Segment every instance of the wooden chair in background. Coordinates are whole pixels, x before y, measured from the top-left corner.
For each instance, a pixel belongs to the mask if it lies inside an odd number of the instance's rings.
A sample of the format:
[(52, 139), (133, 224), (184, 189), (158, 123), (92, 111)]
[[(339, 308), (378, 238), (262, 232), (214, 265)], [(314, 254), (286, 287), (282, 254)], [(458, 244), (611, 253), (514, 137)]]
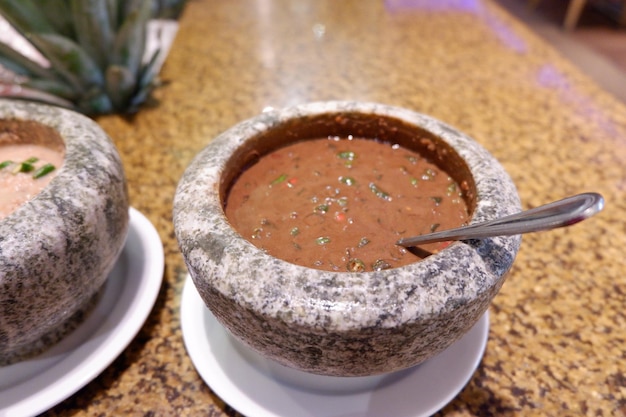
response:
[[(605, 1), (594, 2), (599, 9), (609, 15), (612, 19), (617, 21), (620, 25), (625, 26), (626, 24), (626, 1), (622, 0), (603, 0)], [(569, 0), (569, 2), (563, 24), (564, 30), (573, 30), (576, 26), (583, 10), (587, 4), (587, 0)], [(534, 9), (538, 6), (541, 0), (528, 0), (529, 6)]]

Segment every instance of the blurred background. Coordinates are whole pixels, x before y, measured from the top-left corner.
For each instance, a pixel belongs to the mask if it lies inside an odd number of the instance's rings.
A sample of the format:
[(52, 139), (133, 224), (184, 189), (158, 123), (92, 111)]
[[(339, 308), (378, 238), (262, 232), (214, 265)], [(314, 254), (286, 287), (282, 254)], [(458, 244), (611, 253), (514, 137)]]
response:
[(497, 0), (498, 3), (519, 19), (523, 21), (536, 33), (555, 48), (603, 87), (625, 103), (626, 101), (626, 0), (590, 0), (580, 2), (583, 6), (571, 27), (566, 27), (566, 19), (569, 8), (574, 6), (577, 0)]

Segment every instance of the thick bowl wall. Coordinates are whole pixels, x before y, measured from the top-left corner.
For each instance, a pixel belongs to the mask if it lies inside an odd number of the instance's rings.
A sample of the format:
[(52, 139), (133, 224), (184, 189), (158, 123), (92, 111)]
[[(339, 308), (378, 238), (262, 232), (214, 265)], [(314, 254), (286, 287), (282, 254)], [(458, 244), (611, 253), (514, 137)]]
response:
[(514, 185), (500, 164), (484, 148), (462, 133), (430, 117), (403, 109), (374, 103), (348, 102), (322, 102), (267, 112), (237, 125), (213, 140), (190, 164), (178, 186), (174, 204), (174, 224), (180, 248), (194, 283), (209, 309), (234, 336), (263, 355), (282, 364), (313, 373), (340, 376), (363, 376), (395, 371), (415, 365), (442, 351), (468, 331), (486, 310), (502, 284), (519, 248), (520, 236), (454, 243), (439, 253), (411, 265), (384, 271), (359, 273), (321, 271), (292, 264), (268, 255), (247, 241), (231, 227), (223, 212), (223, 201), (228, 188), (245, 164), (287, 142), (331, 134), (373, 137), (400, 142), (404, 146), (426, 152), (454, 177), (469, 184), (468, 202), (473, 211), (471, 224), (520, 211), (520, 202)]
[(0, 100), (0, 119), (14, 121), (32, 121), (50, 127), (58, 133), (65, 146), (65, 159), (55, 178), (34, 198), (0, 221), (0, 364), (8, 364), (45, 349), (56, 342), (81, 318), (102, 287), (124, 244), (128, 226), (128, 199), (126, 182), (121, 161), (113, 143), (95, 122), (83, 116), (67, 110), (27, 102)]

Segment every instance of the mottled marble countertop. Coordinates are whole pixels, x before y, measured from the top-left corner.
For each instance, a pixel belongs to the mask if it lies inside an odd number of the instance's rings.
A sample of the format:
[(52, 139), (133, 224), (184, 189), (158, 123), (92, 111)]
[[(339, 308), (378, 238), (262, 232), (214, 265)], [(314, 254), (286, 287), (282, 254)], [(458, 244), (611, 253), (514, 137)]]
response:
[(368, 100), (401, 106), (432, 115), (470, 134), (500, 160), (515, 182), (525, 208), (584, 191), (600, 191), (608, 201), (605, 210), (595, 218), (574, 227), (525, 236), (515, 265), (490, 310), (490, 331), (485, 356), (467, 386), (440, 414), (447, 416), (588, 415), (603, 416), (626, 415), (626, 255), (626, 106), (610, 95), (492, 1), (431, 0), (341, 1), (243, 0), (239, 1), (191, 0), (181, 20), (179, 32), (161, 74), (169, 83), (158, 91), (159, 106), (146, 109), (131, 119), (114, 116), (96, 120), (115, 140), (126, 168), (132, 205), (146, 215), (157, 228), (165, 248), (165, 276), (159, 298), (143, 329), (120, 357), (90, 384), (46, 414), (52, 416), (138, 415), (155, 416), (231, 416), (238, 415), (203, 383), (185, 350), (180, 325), (180, 301), (186, 270), (173, 234), (172, 201), (177, 182), (194, 155), (217, 134), (269, 106), (277, 107), (316, 100)]

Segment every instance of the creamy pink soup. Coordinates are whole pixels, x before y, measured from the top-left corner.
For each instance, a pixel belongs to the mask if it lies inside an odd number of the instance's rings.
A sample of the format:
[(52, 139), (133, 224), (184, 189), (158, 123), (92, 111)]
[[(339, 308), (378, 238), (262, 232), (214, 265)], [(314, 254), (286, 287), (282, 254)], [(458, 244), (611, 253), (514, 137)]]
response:
[(62, 165), (64, 156), (62, 151), (50, 148), (44, 145), (27, 143), (0, 144), (0, 219), (9, 215), (21, 205), (36, 196), (41, 190), (47, 186)]

